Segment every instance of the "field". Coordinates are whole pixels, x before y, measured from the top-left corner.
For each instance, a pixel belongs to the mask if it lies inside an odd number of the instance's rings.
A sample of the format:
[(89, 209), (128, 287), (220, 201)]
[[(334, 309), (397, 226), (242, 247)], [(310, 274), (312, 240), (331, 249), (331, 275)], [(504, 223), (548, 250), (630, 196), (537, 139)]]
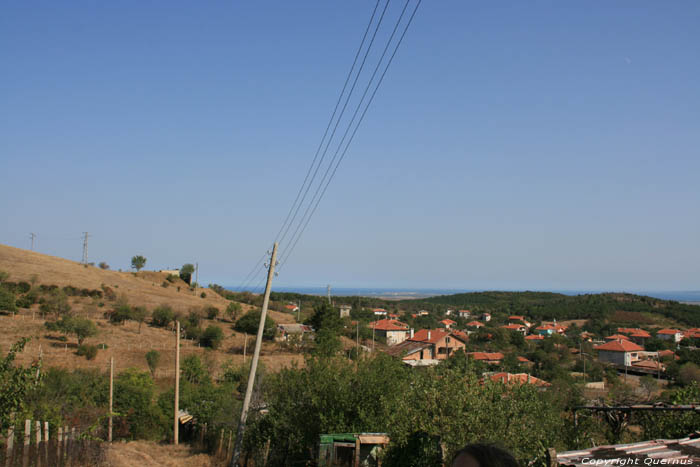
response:
[[(66, 343), (58, 339), (62, 336), (47, 331), (44, 325), (45, 320), (39, 316), (37, 304), (31, 309), (21, 309), (16, 316), (0, 315), (0, 351), (5, 352), (21, 337), (33, 338), (18, 359), (22, 364), (37, 359), (41, 353), (44, 366), (55, 366), (67, 368), (91, 368), (108, 369), (110, 356), (115, 358), (115, 372), (130, 367), (148, 369), (144, 354), (152, 349), (161, 352), (161, 357), (156, 376), (159, 381), (173, 378), (175, 338), (172, 330), (154, 327), (144, 323), (139, 333), (138, 323), (128, 321), (122, 325), (112, 325), (104, 317), (104, 312), (110, 309), (110, 303), (104, 299), (104, 307), (99, 306), (100, 300), (84, 297), (69, 297), (72, 311), (80, 316), (86, 316), (95, 321), (100, 331), (98, 335), (85, 341), (100, 347), (97, 357), (91, 361), (75, 354), (76, 340), (70, 337)], [(180, 278), (166, 288), (161, 286), (166, 275), (156, 272), (133, 273), (105, 270), (34, 252), (0, 245), (0, 270), (10, 272), (9, 281), (31, 281), (34, 275), (38, 285), (70, 286), (100, 290), (103, 284), (111, 288), (118, 295), (124, 295), (131, 305), (145, 306), (149, 311), (160, 305), (168, 304), (176, 311), (184, 313), (194, 310), (202, 314), (203, 307), (216, 306), (222, 313), (229, 302), (208, 288), (199, 288), (192, 292)], [(233, 330), (231, 322), (202, 318), (202, 329), (214, 323), (224, 330), (224, 340), (220, 349), (215, 351), (205, 350), (192, 341), (183, 338), (181, 359), (191, 354), (199, 354), (216, 374), (223, 363), (230, 360), (235, 364), (243, 364), (245, 346), (249, 356), (252, 351), (253, 337), (244, 335)], [(264, 342), (260, 359), (268, 370), (276, 371), (295, 362), (303, 365), (302, 355), (287, 352), (276, 343)], [(270, 317), (279, 323), (296, 322), (292, 314), (270, 311)], [(242, 303), (243, 310), (248, 311), (251, 306)], [(200, 298), (203, 291), (206, 298)]]

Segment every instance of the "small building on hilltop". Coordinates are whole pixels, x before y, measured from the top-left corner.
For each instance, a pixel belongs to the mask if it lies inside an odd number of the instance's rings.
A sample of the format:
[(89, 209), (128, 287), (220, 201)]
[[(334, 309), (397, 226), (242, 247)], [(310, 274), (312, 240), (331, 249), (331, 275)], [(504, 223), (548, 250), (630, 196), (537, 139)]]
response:
[(437, 364), (441, 360), (445, 360), (456, 351), (460, 349), (464, 349), (466, 344), (466, 335), (463, 333), (451, 332), (448, 330), (440, 329), (424, 330), (415, 333), (402, 343), (391, 348), (387, 351), (390, 355), (402, 357), (403, 361), (412, 366)]
[(511, 323), (513, 324), (509, 324), (500, 326), (501, 328), (509, 330), (518, 332), (524, 335), (527, 333), (527, 329), (528, 329), (525, 325), (521, 324)]
[(340, 318), (349, 317), (351, 312), (352, 307), (349, 305), (339, 305), (338, 310), (339, 308), (339, 314)]
[(487, 375), (491, 381), (498, 382), (505, 384), (529, 384), (543, 388), (551, 386), (551, 383), (535, 377), (527, 373), (520, 373), (514, 374), (506, 372), (500, 372)]
[(297, 323), (292, 323), (288, 324), (277, 324), (277, 334), (274, 340), (281, 341), (288, 341), (291, 336), (298, 336), (301, 340), (313, 334), (314, 330), (311, 326), (306, 325)]
[(598, 352), (598, 358), (600, 361), (627, 366), (631, 366), (634, 362), (639, 361), (639, 353), (645, 350), (638, 345), (628, 340), (618, 339), (620, 340), (613, 340), (604, 344), (596, 346), (595, 348)]
[(458, 323), (450, 319), (443, 319), (443, 320), (438, 323), (443, 326), (446, 329), (451, 329), (452, 326)]
[(476, 361), (480, 361), (489, 364), (500, 364), (504, 357), (504, 354), (497, 352), (468, 352), (468, 357)]
[(675, 329), (662, 329), (656, 332), (656, 337), (663, 340), (669, 340), (675, 343), (677, 343), (681, 341), (683, 337), (682, 331)]

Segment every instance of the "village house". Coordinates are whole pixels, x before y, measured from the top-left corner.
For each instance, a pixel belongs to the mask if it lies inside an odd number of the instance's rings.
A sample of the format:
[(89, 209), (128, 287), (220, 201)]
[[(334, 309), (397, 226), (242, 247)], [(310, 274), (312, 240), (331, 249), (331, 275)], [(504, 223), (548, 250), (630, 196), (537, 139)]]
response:
[(605, 337), (605, 339), (609, 341), (614, 341), (621, 340), (632, 341), (626, 335), (622, 334), (613, 334), (613, 335)]
[(451, 309), (447, 309), (445, 313), (446, 316), (451, 316), (454, 312), (455, 311)]
[(277, 334), (274, 340), (281, 341), (288, 341), (292, 337), (297, 337), (302, 340), (306, 338), (311, 335), (314, 331), (312, 327), (304, 324), (293, 323), (291, 324), (277, 324)]
[(295, 312), (299, 311), (299, 307), (296, 305), (290, 304), (288, 304), (284, 306), (284, 310), (288, 312), (295, 313)]
[(537, 334), (532, 334), (525, 337), (526, 342), (527, 341), (531, 341), (531, 342), (544, 340), (544, 336)]
[(513, 331), (519, 332), (524, 335), (527, 333), (527, 329), (528, 329), (525, 325), (521, 324), (506, 324), (508, 325), (504, 325), (500, 326), (501, 328)]
[(468, 323), (467, 324), (466, 326), (471, 328), (478, 329), (485, 326), (484, 325), (484, 324), (478, 321), (472, 321)]
[(405, 341), (410, 333), (409, 325), (393, 319), (383, 319), (370, 323), (369, 322), (369, 327), (374, 330), (376, 334), (385, 338), (387, 345), (391, 346), (399, 344)]
[(682, 331), (675, 329), (662, 329), (656, 332), (656, 337), (663, 340), (670, 340), (675, 343), (677, 343), (681, 341), (683, 337)]
[(464, 349), (466, 343), (463, 335), (453, 333), (447, 330), (441, 329), (436, 329), (428, 330), (424, 329), (414, 333), (405, 341), (388, 349), (387, 353), (393, 356), (402, 357), (403, 362), (413, 366), (428, 365), (438, 364), (440, 360), (446, 360), (451, 354), (460, 349)]
[(498, 382), (505, 384), (531, 384), (538, 387), (543, 388), (551, 386), (551, 384), (541, 379), (535, 377), (527, 373), (520, 373), (514, 374), (506, 372), (500, 372), (487, 375), (491, 381)]
[(381, 308), (376, 308), (372, 310), (372, 311), (375, 316), (385, 316), (387, 315), (387, 311), (385, 309)]
[(629, 340), (620, 339), (616, 340), (613, 340), (604, 344), (596, 346), (595, 349), (598, 350), (598, 359), (601, 361), (621, 365), (630, 366), (635, 362), (639, 360), (639, 352), (645, 351), (643, 348)]
[(643, 346), (645, 344), (646, 340), (651, 338), (651, 334), (648, 332), (638, 328), (617, 328), (617, 333), (628, 336), (629, 340)]
[(484, 362), (488, 364), (500, 364), (504, 357), (503, 353), (497, 352), (468, 352), (468, 357), (476, 361), (480, 361)]
[(349, 317), (351, 312), (352, 307), (349, 305), (339, 305), (338, 310), (339, 308), (339, 314), (340, 318)]
[(521, 323), (527, 327), (531, 327), (532, 324), (526, 320), (523, 316), (515, 315), (511, 315), (513, 316), (509, 316), (508, 321), (511, 323)]
[(458, 323), (450, 319), (445, 319), (439, 322), (439, 324), (443, 326), (446, 329), (451, 329), (452, 326)]
[(482, 320), (486, 322), (489, 322), (491, 319), (491, 314), (487, 312), (484, 312), (481, 317)]
[(556, 328), (553, 326), (548, 324), (544, 324), (535, 328), (535, 333), (542, 336), (550, 336), (556, 333)]
[(467, 319), (469, 318), (471, 314), (470, 310), (458, 310), (458, 312), (457, 313), (460, 318)]

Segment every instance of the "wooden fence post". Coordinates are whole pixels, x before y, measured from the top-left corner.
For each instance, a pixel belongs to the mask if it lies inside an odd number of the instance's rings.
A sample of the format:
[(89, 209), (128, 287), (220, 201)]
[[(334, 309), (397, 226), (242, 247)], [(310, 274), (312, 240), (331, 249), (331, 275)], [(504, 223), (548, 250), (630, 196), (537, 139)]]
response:
[(12, 464), (13, 455), (14, 439), (14, 425), (11, 425), (8, 432), (6, 452), (5, 463), (5, 467), (10, 467)]
[(29, 463), (29, 453), (31, 430), (31, 420), (26, 419), (25, 422), (24, 440), (23, 453), (23, 467), (28, 467)]
[(63, 427), (59, 426), (57, 430), (57, 434), (56, 455), (56, 463), (57, 465), (61, 465), (62, 454), (63, 432)]
[(36, 467), (40, 467), (41, 451), (41, 442), (42, 438), (41, 433), (41, 422), (36, 420), (35, 424), (36, 448)]
[(220, 428), (219, 445), (218, 443), (217, 455), (220, 455), (223, 446), (223, 442), (224, 432), (223, 427), (221, 430)]
[(47, 467), (50, 465), (49, 458), (49, 422), (44, 421), (44, 448), (45, 464)]
[(233, 436), (232, 431), (229, 431), (228, 446), (227, 444), (226, 454), (226, 458), (228, 464), (228, 460), (231, 455), (232, 439)]
[(67, 426), (64, 426), (64, 438), (63, 449), (65, 461), (66, 465), (70, 463), (70, 454), (69, 435), (69, 431)]

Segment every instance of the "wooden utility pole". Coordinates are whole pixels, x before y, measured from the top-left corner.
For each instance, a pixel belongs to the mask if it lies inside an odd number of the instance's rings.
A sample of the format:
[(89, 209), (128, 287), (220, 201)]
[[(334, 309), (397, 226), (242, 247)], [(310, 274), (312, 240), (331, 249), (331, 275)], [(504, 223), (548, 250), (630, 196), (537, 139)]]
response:
[(174, 444), (179, 445), (179, 390), (180, 368), (180, 325), (179, 321), (176, 321), (176, 338), (175, 361), (175, 382), (174, 405)]
[(243, 359), (243, 364), (245, 364), (247, 351), (247, 333), (244, 333), (244, 340)]
[(113, 357), (110, 357), (110, 370), (109, 393), (109, 408), (108, 431), (108, 442), (111, 443), (113, 438), (113, 415), (112, 417), (113, 409), (113, 385), (114, 365), (114, 361)]
[(236, 436), (234, 450), (230, 464), (231, 467), (236, 467), (241, 454), (242, 442), (249, 407), (255, 382), (256, 372), (259, 358), (269, 301), (272, 280), (274, 276), (274, 270), (277, 263), (276, 260), (278, 243), (275, 242), (273, 248), (269, 265), (267, 280), (255, 346), (242, 409)]

